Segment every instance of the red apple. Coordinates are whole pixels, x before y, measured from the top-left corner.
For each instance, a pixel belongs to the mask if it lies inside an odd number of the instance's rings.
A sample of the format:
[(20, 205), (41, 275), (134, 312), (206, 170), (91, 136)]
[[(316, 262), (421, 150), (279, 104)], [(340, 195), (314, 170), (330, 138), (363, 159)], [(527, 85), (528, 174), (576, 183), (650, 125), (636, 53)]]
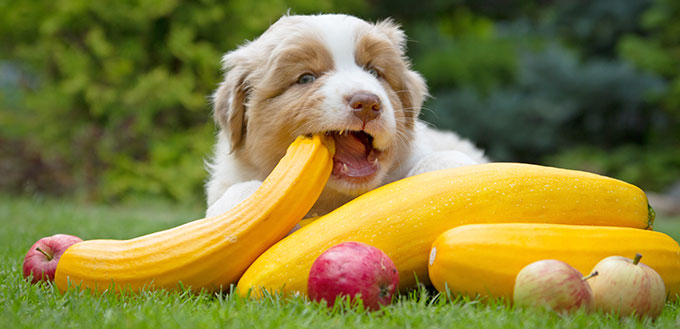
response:
[(372, 246), (357, 242), (344, 242), (330, 248), (318, 257), (312, 265), (308, 281), (308, 293), (310, 298), (315, 301), (325, 300), (328, 306), (332, 307), (337, 297), (341, 295), (351, 296), (354, 300), (359, 294), (365, 307), (371, 310), (377, 310), (383, 305), (388, 305), (391, 301), (399, 282), (398, 272), (392, 260), (382, 251)]
[(28, 279), (32, 275), (31, 283), (36, 283), (42, 281), (53, 281), (58, 262), (62, 254), (72, 245), (84, 241), (76, 236), (61, 234), (57, 234), (50, 237), (46, 237), (39, 240), (31, 247), (25, 257), (23, 264), (23, 276)]
[(565, 262), (557, 260), (541, 260), (528, 265), (519, 272), (516, 278), (513, 296), (514, 303), (518, 306), (547, 307), (559, 312), (564, 311), (569, 312), (582, 307), (589, 311), (593, 306), (593, 295), (586, 279), (598, 275), (595, 272), (585, 279), (580, 272)]
[(654, 319), (660, 315), (664, 307), (666, 296), (666, 289), (662, 278), (655, 270), (648, 266), (639, 262), (642, 255), (637, 254), (634, 260), (620, 256), (610, 256), (600, 261), (594, 268), (601, 274), (597, 277), (592, 279), (590, 283), (595, 299), (595, 307), (606, 312), (618, 312), (619, 315), (624, 316), (635, 313), (639, 316), (648, 316)]

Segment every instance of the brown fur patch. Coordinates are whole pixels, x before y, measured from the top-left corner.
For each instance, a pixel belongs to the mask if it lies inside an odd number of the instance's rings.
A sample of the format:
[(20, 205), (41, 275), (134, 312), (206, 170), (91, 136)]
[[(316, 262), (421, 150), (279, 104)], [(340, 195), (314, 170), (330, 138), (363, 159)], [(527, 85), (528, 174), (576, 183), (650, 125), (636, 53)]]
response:
[(298, 37), (292, 42), (286, 43), (285, 47), (278, 49), (266, 65), (268, 67), (261, 81), (258, 85), (258, 90), (262, 97), (269, 98), (275, 97), (279, 95), (284, 91), (295, 84), (300, 76), (306, 73), (310, 73), (318, 78), (324, 73), (333, 69), (333, 58), (321, 41), (312, 35)]
[[(284, 43), (275, 50), (275, 54), (260, 68), (261, 76), (252, 87), (252, 93), (248, 105), (248, 121), (258, 123), (254, 125), (248, 125), (248, 132), (253, 136), (257, 136), (257, 143), (246, 144), (247, 149), (245, 154), (254, 155), (253, 162), (258, 161), (257, 165), (271, 170), (284, 154), (287, 147), (298, 135), (306, 132), (320, 122), (324, 121), (322, 104), (324, 100), (318, 89), (324, 84), (324, 73), (333, 70), (334, 65), (332, 56), (318, 38), (312, 35), (299, 36)], [(299, 77), (305, 73), (310, 73), (317, 77), (316, 81), (306, 84), (297, 84)], [(275, 151), (263, 155), (262, 149)]]
[[(303, 85), (294, 85), (285, 92), (275, 97), (267, 99), (259, 99), (253, 102), (249, 114), (250, 122), (257, 122), (257, 125), (248, 126), (249, 134), (256, 137), (257, 143), (245, 144), (248, 149), (246, 154), (255, 156), (251, 161), (258, 162), (258, 166), (263, 166), (271, 170), (285, 153), (286, 148), (298, 135), (308, 132), (310, 126), (315, 127), (318, 122), (324, 122), (322, 104), (324, 100), (319, 90), (323, 84), (323, 78), (312, 83)], [(270, 152), (261, 152), (266, 149)]]

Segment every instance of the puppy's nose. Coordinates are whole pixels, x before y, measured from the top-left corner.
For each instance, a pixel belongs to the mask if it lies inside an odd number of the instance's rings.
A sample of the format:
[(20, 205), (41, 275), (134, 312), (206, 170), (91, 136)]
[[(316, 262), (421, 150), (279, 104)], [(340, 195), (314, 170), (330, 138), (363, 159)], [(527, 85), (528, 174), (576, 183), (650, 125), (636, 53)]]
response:
[(381, 111), (381, 104), (380, 100), (377, 95), (369, 93), (356, 93), (350, 97), (349, 101), (349, 105), (352, 110), (352, 113), (360, 119), (361, 119), (364, 124), (376, 118), (380, 115)]

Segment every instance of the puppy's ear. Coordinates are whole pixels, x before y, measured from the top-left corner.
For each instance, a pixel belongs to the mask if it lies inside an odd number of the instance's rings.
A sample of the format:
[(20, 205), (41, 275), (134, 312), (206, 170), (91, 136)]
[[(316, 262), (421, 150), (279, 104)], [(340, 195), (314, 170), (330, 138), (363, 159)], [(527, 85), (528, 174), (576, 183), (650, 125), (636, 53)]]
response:
[(230, 140), (230, 147), (232, 153), (241, 146), (246, 133), (246, 111), (249, 88), (247, 80), (248, 74), (248, 70), (242, 66), (235, 63), (236, 59), (233, 52), (224, 56), (223, 60), (224, 68), (228, 71), (223, 82), (219, 86), (213, 97), (214, 107), (214, 118), (222, 130), (226, 132)]
[(425, 98), (429, 96), (426, 83), (423, 77), (418, 73), (410, 69), (411, 64), (409, 60), (406, 56), (406, 45), (407, 39), (405, 34), (398, 24), (389, 18), (375, 24), (376, 28), (388, 37), (388, 38), (399, 52), (402, 62), (405, 64), (402, 76), (403, 91), (407, 89), (408, 93), (398, 93), (403, 106), (406, 118), (406, 127), (413, 127), (415, 120), (418, 116)]

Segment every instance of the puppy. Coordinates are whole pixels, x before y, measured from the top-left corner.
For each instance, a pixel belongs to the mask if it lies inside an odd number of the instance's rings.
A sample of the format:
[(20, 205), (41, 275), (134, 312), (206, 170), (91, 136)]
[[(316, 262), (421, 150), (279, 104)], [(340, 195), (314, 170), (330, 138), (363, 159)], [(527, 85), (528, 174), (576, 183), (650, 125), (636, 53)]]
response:
[(405, 57), (406, 38), (402, 30), (391, 20), (371, 24), (355, 17), (344, 15), (317, 15), (313, 16), (283, 16), (258, 38), (223, 56), (225, 76), (214, 95), (214, 116), (219, 127), (214, 158), (207, 165), (211, 177), (206, 185), (208, 209), (207, 216), (218, 215), (249, 196), (283, 156), (289, 144), (299, 135), (322, 132), (333, 135), (336, 150), (331, 177), (309, 215), (320, 215), (329, 212), (360, 194), (387, 183), (422, 172), (487, 161), (482, 152), (466, 141), (453, 134), (434, 130), (417, 120), (427, 89), (424, 79), (410, 68), (410, 61)]

